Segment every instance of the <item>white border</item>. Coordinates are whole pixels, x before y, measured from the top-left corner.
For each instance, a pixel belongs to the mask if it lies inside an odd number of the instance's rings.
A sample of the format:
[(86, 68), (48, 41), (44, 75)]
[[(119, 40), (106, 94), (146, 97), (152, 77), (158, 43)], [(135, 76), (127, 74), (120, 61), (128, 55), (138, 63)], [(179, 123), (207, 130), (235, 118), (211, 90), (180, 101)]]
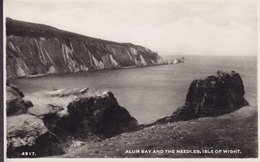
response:
[[(13, 162), (33, 162), (37, 160), (37, 162), (68, 162), (73, 161), (82, 162), (91, 161), (95, 162), (106, 161), (110, 162), (133, 161), (137, 162), (142, 161), (142, 162), (149, 161), (162, 161), (166, 162), (173, 161), (187, 162), (185, 161), (202, 162), (200, 161), (204, 162), (213, 161), (211, 162), (220, 161), (231, 161), (252, 162), (259, 162), (260, 158), (260, 150), (259, 146), (260, 142), (259, 137), (260, 131), (259, 127), (260, 123), (259, 121), (260, 113), (258, 109), (258, 158), (19, 158), (15, 159), (6, 157), (6, 149), (7, 144), (6, 135), (6, 127), (7, 129), (6, 120), (6, 90), (5, 92), (6, 86), (6, 56), (6, 43), (5, 39), (6, 35), (5, 30), (6, 32), (5, 19), (5, 10), (6, 10), (5, 6), (5, 2), (9, 0), (3, 0), (3, 55), (3, 93), (4, 97), (3, 101), (4, 107), (3, 105), (4, 113), (3, 111), (4, 127), (4, 149), (3, 147), (4, 153), (4, 161)], [(260, 24), (259, 20), (260, 14), (260, 4), (259, 0), (255, 0), (257, 1), (257, 58), (257, 97), (258, 99), (257, 103), (257, 107), (260, 100), (259, 92), (260, 88), (260, 84), (259, 77), (260, 73), (259, 69), (260, 67), (259, 62), (260, 56), (260, 40), (259, 42), (260, 35), (259, 28)], [(71, 0), (37, 0), (40, 1), (52, 1), (50, 2), (57, 1), (63, 2), (66, 1), (73, 1)], [(163, 0), (166, 1), (197, 1), (195, 0)], [(158, 2), (161, 0), (138, 0), (141, 1), (150, 1), (148, 2), (154, 1)], [(36, 1), (34, 0), (17, 0), (20, 1)], [(76, 1), (92, 1), (90, 0), (73, 0)], [(130, 1), (128, 0), (111, 0), (114, 1)], [(108, 0), (95, 0), (98, 1), (110, 1)], [(218, 0), (221, 1), (229, 1), (227, 0)], [(139, 1), (137, 0), (131, 0), (134, 1)], [(211, 1), (209, 0), (203, 0), (206, 1)]]

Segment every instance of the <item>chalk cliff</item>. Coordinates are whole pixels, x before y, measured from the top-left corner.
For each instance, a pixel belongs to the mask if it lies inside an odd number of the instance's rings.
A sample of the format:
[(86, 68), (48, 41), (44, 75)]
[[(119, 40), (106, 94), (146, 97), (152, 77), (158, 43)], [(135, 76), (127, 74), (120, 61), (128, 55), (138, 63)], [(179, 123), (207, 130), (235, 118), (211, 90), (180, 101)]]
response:
[(163, 62), (162, 58), (155, 52), (147, 48), (129, 43), (118, 43), (94, 38), (60, 30), (50, 26), (19, 21), (8, 18), (6, 20), (6, 62), (7, 78), (13, 78), (37, 75), (54, 74), (71, 72), (90, 71), (117, 68), (131, 66), (145, 66), (149, 65), (162, 64)]

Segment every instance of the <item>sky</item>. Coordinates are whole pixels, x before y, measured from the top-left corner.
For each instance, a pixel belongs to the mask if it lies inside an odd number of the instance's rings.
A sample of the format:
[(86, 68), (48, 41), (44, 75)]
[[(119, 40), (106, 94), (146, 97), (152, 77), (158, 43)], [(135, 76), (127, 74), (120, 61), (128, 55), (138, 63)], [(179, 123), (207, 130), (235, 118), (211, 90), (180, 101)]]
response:
[(11, 18), (36, 23), (41, 23), (65, 30), (97, 38), (119, 42), (129, 42), (147, 47), (161, 55), (257, 55), (257, 4), (256, 0), (138, 0), (60, 0), (4, 0), (5, 15)]

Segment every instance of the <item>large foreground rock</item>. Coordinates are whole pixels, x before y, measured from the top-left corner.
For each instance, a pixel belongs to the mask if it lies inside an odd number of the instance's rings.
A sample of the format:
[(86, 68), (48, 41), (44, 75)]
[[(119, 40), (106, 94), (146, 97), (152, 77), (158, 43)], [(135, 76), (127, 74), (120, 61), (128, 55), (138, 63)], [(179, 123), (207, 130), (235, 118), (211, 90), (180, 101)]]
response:
[[(63, 152), (57, 140), (53, 134), (49, 132), (47, 128), (45, 126), (42, 120), (34, 116), (26, 114), (21, 115), (9, 117), (7, 119), (7, 156), (10, 157), (37, 157), (44, 156), (55, 155), (63, 153)], [(29, 152), (34, 155), (30, 156), (27, 156), (25, 155)]]
[[(135, 118), (132, 117), (125, 108), (121, 107), (114, 96), (111, 92), (94, 90), (94, 89), (85, 88), (81, 89), (63, 89), (52, 91), (43, 91), (23, 96), (22, 92), (15, 90), (8, 86), (8, 101), (10, 101), (18, 99), (19, 103), (14, 105), (17, 111), (7, 118), (7, 138), (8, 146), (7, 153), (8, 157), (39, 157), (55, 155), (70, 151), (80, 146), (89, 141), (98, 141), (117, 135), (121, 133), (138, 129), (138, 124)], [(27, 107), (21, 107), (23, 99), (32, 101), (35, 104), (27, 110)], [(25, 152), (34, 152), (36, 155), (31, 156), (21, 155)], [(18, 110), (23, 110), (23, 112), (28, 114), (20, 114)]]
[[(101, 139), (117, 135), (123, 132), (132, 131), (137, 129), (138, 125), (136, 119), (131, 116), (126, 109), (120, 106), (114, 96), (111, 92), (101, 91), (92, 91), (89, 89), (80, 89), (68, 91), (69, 90), (60, 91), (58, 95), (55, 92), (47, 94), (55, 98), (63, 99), (68, 100), (72, 100), (67, 106), (63, 107), (56, 105), (48, 105), (48, 109), (53, 111), (46, 111), (42, 118), (45, 124), (48, 128), (50, 130), (59, 137), (61, 138), (65, 136), (71, 136), (78, 139), (87, 140), (85, 139), (101, 138)], [(57, 110), (56, 112), (52, 110)], [(32, 109), (29, 111), (32, 112)]]
[(28, 108), (33, 106), (33, 105), (30, 101), (26, 100), (23, 99), (24, 95), (18, 88), (11, 84), (7, 83), (6, 88), (6, 108), (7, 114), (8, 116), (12, 115), (16, 115), (24, 113), (26, 113)]
[(209, 76), (205, 79), (201, 80), (194, 80), (191, 84), (188, 93), (186, 97), (186, 101), (185, 106), (181, 107), (170, 116), (160, 119), (155, 123), (174, 121), (184, 120), (188, 120), (201, 117), (212, 116), (217, 116), (229, 113), (249, 104), (244, 97), (245, 94), (243, 82), (240, 75), (234, 71), (230, 73), (226, 73), (218, 70), (217, 75), (213, 76)]
[(127, 110), (119, 105), (114, 95), (110, 92), (105, 92), (101, 95), (103, 96), (85, 98), (81, 98), (76, 100), (72, 102), (68, 105), (68, 110), (70, 118), (72, 121), (72, 123), (79, 123), (74, 125), (74, 129), (78, 129), (80, 135), (84, 136), (85, 132), (90, 130), (99, 136), (104, 137), (110, 137), (118, 134), (136, 129), (137, 125), (136, 119), (132, 117)]

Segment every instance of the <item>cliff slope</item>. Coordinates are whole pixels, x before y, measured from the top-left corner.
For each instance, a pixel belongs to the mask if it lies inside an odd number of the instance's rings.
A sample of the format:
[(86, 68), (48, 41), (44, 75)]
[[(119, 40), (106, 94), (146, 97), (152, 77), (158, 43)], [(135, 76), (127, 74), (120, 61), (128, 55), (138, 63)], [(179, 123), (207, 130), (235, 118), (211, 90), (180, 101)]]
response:
[(156, 53), (147, 48), (129, 43), (118, 43), (89, 37), (61, 30), (50, 26), (19, 21), (8, 18), (6, 20), (6, 63), (7, 77), (12, 78), (36, 75), (54, 74), (70, 72), (88, 71), (117, 68), (131, 66), (144, 66), (164, 63), (163, 62), (162, 58)]
[[(154, 157), (189, 158), (248, 158), (257, 157), (258, 153), (257, 144), (257, 108), (255, 107), (246, 106), (232, 113), (216, 117), (206, 117), (185, 121), (171, 122), (163, 124), (158, 124), (145, 128), (141, 130), (129, 133), (124, 133), (109, 139), (98, 142), (93, 142), (61, 156), (68, 158), (68, 157), (72, 158), (81, 157), (79, 158), (108, 157), (119, 158), (126, 157), (131, 158), (135, 157), (150, 158)], [(141, 150), (146, 150), (146, 152), (141, 152)], [(220, 151), (217, 153), (214, 151), (216, 150)]]

